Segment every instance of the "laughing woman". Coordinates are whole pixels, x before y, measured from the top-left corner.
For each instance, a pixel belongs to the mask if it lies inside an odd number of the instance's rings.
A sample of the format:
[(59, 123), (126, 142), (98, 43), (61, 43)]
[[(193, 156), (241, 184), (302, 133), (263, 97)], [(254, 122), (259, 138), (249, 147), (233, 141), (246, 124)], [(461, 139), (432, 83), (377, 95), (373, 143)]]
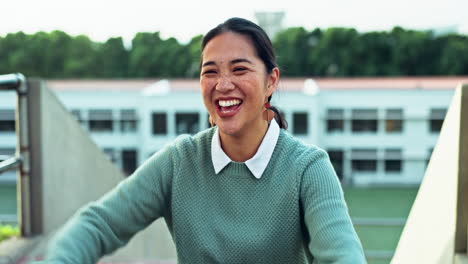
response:
[(98, 201), (84, 208), (72, 218), (51, 243), (47, 259), (50, 263), (85, 264), (96, 263), (99, 258), (126, 244), (133, 235), (161, 217), (165, 219), (175, 243), (179, 263), (313, 263), (366, 263), (362, 247), (351, 222), (341, 188), (326, 152), (314, 146), (304, 144), (285, 131), (287, 125), (276, 109), (269, 102), (278, 85), (280, 74), (270, 40), (262, 29), (250, 21), (233, 17), (208, 32), (202, 41), (201, 72), (200, 77), (201, 93), (213, 127), (192, 136), (182, 136), (146, 161), (135, 173)]

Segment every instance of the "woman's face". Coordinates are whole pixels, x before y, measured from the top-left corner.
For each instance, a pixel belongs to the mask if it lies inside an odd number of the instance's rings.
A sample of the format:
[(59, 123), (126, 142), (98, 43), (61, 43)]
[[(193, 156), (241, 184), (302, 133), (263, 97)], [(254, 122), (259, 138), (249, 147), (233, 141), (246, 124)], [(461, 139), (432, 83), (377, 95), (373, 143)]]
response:
[(235, 136), (261, 129), (267, 123), (263, 118), (264, 105), (268, 97), (272, 94), (276, 87), (279, 75), (278, 68), (274, 69), (271, 74), (267, 74), (263, 61), (257, 57), (253, 44), (249, 38), (241, 34), (226, 32), (215, 37), (208, 42), (203, 52), (200, 82), (204, 103), (215, 124), (218, 126), (220, 133)]

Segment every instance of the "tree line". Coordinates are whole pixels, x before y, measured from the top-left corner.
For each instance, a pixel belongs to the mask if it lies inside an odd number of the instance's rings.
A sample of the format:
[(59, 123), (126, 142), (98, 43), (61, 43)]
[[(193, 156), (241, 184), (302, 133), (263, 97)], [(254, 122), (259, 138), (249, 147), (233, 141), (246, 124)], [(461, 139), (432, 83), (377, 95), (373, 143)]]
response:
[[(375, 76), (464, 75), (468, 75), (468, 36), (456, 34), (437, 35), (431, 31), (407, 30), (397, 26), (390, 31), (369, 32), (361, 33), (351, 28), (335, 28), (307, 30), (301, 27), (293, 27), (281, 31), (274, 37), (273, 42), (283, 76), (350, 77)], [(181, 44), (174, 38), (162, 39), (159, 32), (150, 33), (146, 32), (136, 34), (132, 40), (130, 48), (126, 48), (121, 37), (110, 38), (104, 42), (95, 42), (85, 35), (71, 36), (61, 31), (26, 34), (22, 32), (12, 33), (0, 38), (0, 74), (15, 72), (21, 72), (27, 76), (38, 76), (44, 78), (187, 78), (198, 77), (199, 69), (201, 35), (195, 36), (187, 44)]]

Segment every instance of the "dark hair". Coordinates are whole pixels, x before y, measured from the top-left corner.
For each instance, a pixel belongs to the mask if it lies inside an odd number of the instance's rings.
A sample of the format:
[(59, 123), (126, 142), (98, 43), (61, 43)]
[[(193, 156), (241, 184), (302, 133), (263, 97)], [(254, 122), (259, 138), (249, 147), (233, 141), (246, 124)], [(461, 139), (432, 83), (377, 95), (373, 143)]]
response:
[[(271, 41), (263, 29), (254, 23), (248, 20), (240, 18), (230, 18), (223, 23), (210, 30), (203, 38), (201, 48), (202, 52), (209, 41), (220, 34), (227, 32), (232, 32), (246, 36), (250, 38), (254, 46), (257, 55), (264, 63), (267, 73), (270, 74), (275, 67), (278, 67), (273, 47)], [(279, 108), (272, 106), (268, 108), (275, 112), (275, 119), (281, 128), (287, 129), (288, 125), (286, 121), (280, 113)], [(268, 102), (271, 101), (272, 96), (268, 97)]]

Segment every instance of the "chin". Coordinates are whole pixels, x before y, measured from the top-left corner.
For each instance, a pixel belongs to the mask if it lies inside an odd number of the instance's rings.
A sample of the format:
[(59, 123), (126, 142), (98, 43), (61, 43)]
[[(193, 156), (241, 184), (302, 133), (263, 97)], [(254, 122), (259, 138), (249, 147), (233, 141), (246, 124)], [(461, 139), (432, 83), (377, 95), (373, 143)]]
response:
[(229, 124), (219, 123), (221, 124), (217, 124), (220, 133), (221, 133), (232, 136), (235, 136), (240, 134), (240, 130), (241, 130), (239, 126), (233, 124)]

